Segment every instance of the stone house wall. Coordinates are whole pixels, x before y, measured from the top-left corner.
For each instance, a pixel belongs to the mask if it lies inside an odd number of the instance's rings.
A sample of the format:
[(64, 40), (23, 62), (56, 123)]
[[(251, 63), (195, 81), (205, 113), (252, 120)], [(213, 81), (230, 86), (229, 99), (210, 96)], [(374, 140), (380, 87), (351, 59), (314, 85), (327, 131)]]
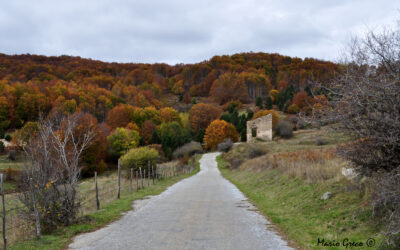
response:
[(247, 125), (247, 142), (250, 143), (254, 142), (258, 139), (266, 141), (271, 140), (272, 140), (272, 116), (270, 113), (269, 115), (263, 116), (251, 121), (248, 121), (246, 125)]

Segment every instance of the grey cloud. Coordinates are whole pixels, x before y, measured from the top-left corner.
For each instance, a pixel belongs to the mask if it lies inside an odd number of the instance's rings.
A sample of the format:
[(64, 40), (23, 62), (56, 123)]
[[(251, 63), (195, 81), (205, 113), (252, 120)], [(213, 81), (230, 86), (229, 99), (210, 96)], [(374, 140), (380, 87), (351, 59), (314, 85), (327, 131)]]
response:
[(206, 60), (216, 54), (229, 54), (252, 51), (276, 52), (292, 56), (321, 58), (331, 60), (336, 58), (340, 49), (351, 35), (364, 32), (368, 28), (373, 28), (392, 23), (398, 18), (400, 3), (390, 0), (377, 1), (373, 0), (315, 0), (307, 1), (285, 0), (280, 1), (264, 0), (222, 0), (216, 1), (206, 0), (202, 1), (184, 0), (159, 0), (155, 1), (141, 0), (130, 1), (126, 0), (109, 1), (103, 0), (89, 0), (85, 1), (75, 0), (65, 1), (39, 0), (35, 1), (23, 0), (15, 0), (3, 2), (0, 11), (0, 52), (9, 54), (24, 53), (55, 55), (67, 54), (109, 61), (128, 62), (145, 62), (190, 63)]

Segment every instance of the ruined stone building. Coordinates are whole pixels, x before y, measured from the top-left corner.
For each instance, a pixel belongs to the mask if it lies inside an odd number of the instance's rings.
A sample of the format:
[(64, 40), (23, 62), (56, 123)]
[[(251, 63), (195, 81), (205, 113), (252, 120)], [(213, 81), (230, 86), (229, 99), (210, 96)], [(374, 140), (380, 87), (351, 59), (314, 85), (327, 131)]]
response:
[(272, 140), (272, 116), (270, 113), (269, 115), (263, 116), (253, 120), (247, 122), (247, 142), (250, 143), (255, 142), (258, 138), (258, 140), (265, 141)]

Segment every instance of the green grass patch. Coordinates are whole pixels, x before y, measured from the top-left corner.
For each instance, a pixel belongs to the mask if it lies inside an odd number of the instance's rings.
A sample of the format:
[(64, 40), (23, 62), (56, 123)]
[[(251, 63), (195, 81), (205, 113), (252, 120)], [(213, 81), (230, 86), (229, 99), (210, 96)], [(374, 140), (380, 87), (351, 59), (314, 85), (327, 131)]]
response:
[(18, 157), (17, 161), (10, 161), (7, 157), (7, 155), (0, 155), (0, 170), (5, 170), (10, 167), (10, 168), (18, 170), (22, 170), (23, 168), (23, 162), (21, 158), (22, 157)]
[[(368, 192), (352, 187), (346, 180), (307, 184), (297, 178), (290, 178), (282, 174), (276, 169), (250, 171), (252, 170), (230, 170), (222, 157), (218, 155), (217, 159), (219, 168), (223, 175), (240, 189), (259, 210), (268, 217), (271, 222), (277, 225), (281, 232), (296, 243), (302, 249), (342, 249), (346, 247), (317, 247), (318, 238), (328, 240), (342, 242), (345, 238), (365, 243), (370, 238), (374, 238), (378, 244), (382, 238), (379, 232), (381, 227), (375, 225), (371, 218), (371, 211)], [(327, 191), (332, 192), (333, 196), (329, 199), (324, 201), (319, 198)], [(356, 247), (353, 249), (372, 249), (367, 247)]]
[(122, 213), (132, 209), (132, 202), (150, 195), (157, 195), (163, 192), (166, 188), (183, 179), (191, 176), (195, 174), (199, 171), (199, 161), (201, 154), (196, 157), (196, 169), (191, 173), (177, 176), (158, 181), (153, 185), (132, 193), (122, 194), (121, 198), (114, 201), (107, 205), (103, 206), (100, 210), (82, 218), (82, 222), (66, 227), (62, 228), (51, 234), (45, 235), (38, 239), (27, 240), (16, 244), (10, 247), (10, 249), (16, 249), (20, 250), (24, 249), (52, 249), (64, 249), (71, 241), (73, 237), (79, 234), (96, 230), (122, 217)]

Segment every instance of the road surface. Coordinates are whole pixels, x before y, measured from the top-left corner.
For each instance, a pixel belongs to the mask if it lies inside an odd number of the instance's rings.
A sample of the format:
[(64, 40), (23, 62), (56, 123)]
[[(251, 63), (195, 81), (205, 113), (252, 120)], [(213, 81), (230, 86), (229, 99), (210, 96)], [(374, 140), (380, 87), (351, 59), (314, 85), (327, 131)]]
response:
[(77, 236), (69, 247), (71, 249), (144, 249), (170, 250), (187, 249), (193, 250), (200, 249), (208, 250), (215, 249), (222, 250), (247, 249), (251, 250), (264, 249), (290, 249), (287, 245), (271, 228), (268, 221), (247, 201), (245, 196), (232, 184), (220, 175), (215, 159), (218, 153), (204, 154), (201, 160), (201, 171), (197, 174), (175, 184), (159, 195), (149, 199), (135, 202), (134, 209), (126, 214), (119, 220), (97, 231)]

